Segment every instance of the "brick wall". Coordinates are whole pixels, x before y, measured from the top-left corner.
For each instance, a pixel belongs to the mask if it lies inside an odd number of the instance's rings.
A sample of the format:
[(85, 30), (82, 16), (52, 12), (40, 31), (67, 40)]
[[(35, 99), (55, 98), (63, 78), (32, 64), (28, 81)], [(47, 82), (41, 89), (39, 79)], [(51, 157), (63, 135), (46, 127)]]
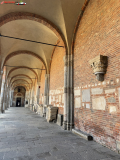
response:
[[(92, 135), (96, 141), (114, 150), (119, 150), (120, 134), (120, 2), (119, 0), (113, 1), (115, 0), (90, 0), (90, 1), (84, 13), (79, 25), (76, 35), (75, 43), (74, 48), (74, 93), (75, 111), (74, 115), (75, 121), (75, 128), (79, 129)], [(108, 56), (108, 66), (104, 81), (102, 82), (97, 81), (89, 63), (89, 61), (95, 57), (100, 54), (103, 55)]]
[(41, 75), (41, 79), (40, 92), (40, 104), (43, 104), (44, 102), (44, 93), (45, 81), (45, 77), (46, 71), (44, 70), (43, 69)]
[[(59, 108), (59, 114), (63, 114), (64, 106), (64, 95), (63, 97), (64, 93), (64, 63), (63, 58), (65, 54), (65, 49), (63, 48), (56, 47), (53, 53), (52, 58), (50, 72), (50, 92), (49, 103), (53, 105), (54, 106), (60, 107)], [(64, 45), (61, 43), (57, 44), (60, 45)]]

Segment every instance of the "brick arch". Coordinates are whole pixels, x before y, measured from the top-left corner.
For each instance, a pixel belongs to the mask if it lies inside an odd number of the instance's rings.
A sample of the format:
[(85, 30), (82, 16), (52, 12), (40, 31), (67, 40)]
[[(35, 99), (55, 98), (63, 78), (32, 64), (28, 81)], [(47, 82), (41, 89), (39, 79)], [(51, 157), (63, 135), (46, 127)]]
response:
[(26, 85), (20, 84), (16, 84), (18, 85), (12, 86), (12, 90), (13, 88), (15, 91), (15, 87), (19, 87), (17, 86), (22, 87), (23, 87), (27, 90), (25, 91), (28, 91), (28, 89)]
[(27, 75), (23, 74), (20, 74), (13, 76), (10, 81), (11, 84), (12, 79), (18, 77), (18, 76), (22, 76), (26, 77), (30, 79), (33, 85), (33, 80)]
[(3, 66), (4, 68), (4, 66), (9, 59), (15, 56), (22, 54), (27, 54), (33, 56), (39, 60), (41, 61), (39, 62), (42, 62), (45, 68), (45, 70), (46, 68), (47, 70), (46, 65), (43, 59), (38, 55), (33, 52), (25, 50), (18, 50), (20, 51), (16, 51), (11, 53), (6, 57), (4, 61)]
[(29, 84), (27, 80), (19, 79), (15, 80), (11, 83), (11, 87), (14, 83), (15, 82), (21, 80), (25, 82), (27, 82), (27, 84)]
[(23, 68), (31, 70), (35, 75), (38, 80), (38, 76), (36, 72), (32, 69), (26, 66), (18, 66), (20, 67), (13, 68), (10, 70), (7, 76), (7, 79), (11, 73), (12, 72), (18, 69), (25, 69)]
[(66, 55), (67, 53), (67, 46), (65, 38), (61, 31), (59, 30), (57, 26), (50, 21), (43, 17), (39, 15), (33, 13), (25, 12), (11, 12), (13, 13), (9, 13), (1, 17), (0, 18), (0, 27), (5, 24), (11, 21), (25, 19), (35, 21), (44, 25), (53, 31), (60, 40), (62, 40), (66, 50)]

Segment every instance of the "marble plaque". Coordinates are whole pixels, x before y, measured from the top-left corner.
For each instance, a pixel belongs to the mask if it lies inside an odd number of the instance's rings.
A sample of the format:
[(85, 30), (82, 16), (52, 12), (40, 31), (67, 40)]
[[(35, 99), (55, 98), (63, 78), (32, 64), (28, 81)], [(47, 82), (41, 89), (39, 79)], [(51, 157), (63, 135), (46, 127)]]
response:
[(51, 104), (51, 96), (49, 96), (49, 104)]
[(53, 96), (53, 101), (55, 101), (55, 96)]
[(94, 88), (90, 90), (92, 91), (91, 92), (93, 95), (98, 94), (102, 94), (103, 93), (103, 89), (99, 88)]
[(64, 93), (62, 96), (62, 103), (64, 103)]
[(119, 102), (120, 105), (120, 88), (118, 88), (118, 92)]
[(76, 90), (74, 90), (74, 96), (80, 96), (80, 89)]
[(116, 101), (114, 97), (110, 97), (107, 99), (109, 103), (115, 103)]
[(104, 97), (100, 96), (102, 97), (94, 98), (92, 100), (92, 108), (96, 110), (105, 110), (106, 105), (106, 101)]
[(116, 141), (118, 151), (119, 149), (120, 151), (120, 141)]
[(76, 97), (75, 100), (75, 108), (80, 108), (81, 106), (81, 98), (80, 97)]
[(114, 106), (110, 106), (109, 112), (111, 113), (115, 113), (116, 111), (116, 107)]
[(105, 90), (106, 95), (107, 94), (115, 92), (115, 89), (107, 89), (109, 90)]
[(85, 89), (87, 90), (82, 90), (82, 102), (90, 102), (90, 89)]
[(61, 95), (59, 95), (59, 102), (61, 102)]
[(90, 109), (90, 104), (86, 104), (86, 108), (89, 109)]

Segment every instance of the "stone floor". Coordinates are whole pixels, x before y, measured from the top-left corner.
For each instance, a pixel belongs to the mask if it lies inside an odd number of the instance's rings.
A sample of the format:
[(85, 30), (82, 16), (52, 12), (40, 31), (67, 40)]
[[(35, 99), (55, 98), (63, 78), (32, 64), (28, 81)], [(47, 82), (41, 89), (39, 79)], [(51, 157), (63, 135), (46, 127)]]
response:
[(55, 160), (120, 160), (120, 155), (108, 149), (93, 141), (87, 141), (70, 132), (64, 130), (56, 124), (52, 123), (47, 123), (45, 119), (34, 113), (28, 109), (24, 108), (19, 108), (15, 107), (17, 108), (10, 108), (5, 114), (1, 114), (0, 117), (0, 160)]

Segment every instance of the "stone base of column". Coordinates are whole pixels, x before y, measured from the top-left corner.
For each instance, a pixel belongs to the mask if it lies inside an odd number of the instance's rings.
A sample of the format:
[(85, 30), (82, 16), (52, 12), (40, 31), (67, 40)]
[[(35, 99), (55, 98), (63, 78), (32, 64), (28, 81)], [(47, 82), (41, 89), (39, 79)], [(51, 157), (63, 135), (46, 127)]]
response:
[(46, 117), (46, 113), (43, 113), (43, 117)]
[(70, 123), (67, 123), (67, 130), (70, 130)]
[(66, 130), (67, 130), (67, 121), (63, 121), (63, 129)]
[(2, 113), (5, 113), (5, 110), (2, 110)]
[(74, 130), (74, 124), (70, 123), (70, 128), (71, 132), (73, 128)]

